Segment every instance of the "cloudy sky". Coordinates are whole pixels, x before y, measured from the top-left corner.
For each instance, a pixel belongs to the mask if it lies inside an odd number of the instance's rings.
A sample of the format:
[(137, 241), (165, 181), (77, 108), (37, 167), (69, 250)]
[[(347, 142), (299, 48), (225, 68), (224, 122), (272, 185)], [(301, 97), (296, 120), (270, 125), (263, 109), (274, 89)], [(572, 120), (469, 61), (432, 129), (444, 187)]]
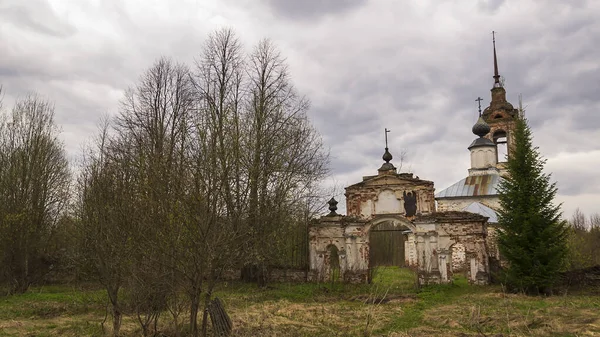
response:
[(482, 96), (484, 106), (488, 106), (493, 79), (491, 31), (496, 30), (500, 74), (504, 76), (508, 100), (517, 106), (520, 93), (534, 134), (534, 141), (548, 161), (547, 168), (559, 185), (559, 199), (568, 218), (577, 206), (587, 213), (600, 212), (600, 57), (600, 1), (586, 0), (507, 1), (503, 0), (181, 0), (0, 0), (0, 82), (5, 90), (4, 104), (9, 107), (16, 98), (33, 90), (55, 101), (57, 121), (62, 127), (64, 140), (72, 160), (78, 159), (83, 144), (96, 132), (97, 123), (102, 114), (115, 114), (122, 95), (157, 58), (164, 55), (191, 64), (200, 51), (207, 34), (223, 26), (234, 28), (248, 50), (261, 38), (270, 37), (287, 58), (295, 86), (313, 102), (310, 115), (331, 152), (332, 176), (327, 184), (345, 186), (359, 181), (363, 175), (375, 174), (382, 161), (384, 128), (390, 128), (390, 152), (397, 155), (404, 149), (408, 155), (402, 171), (410, 170), (423, 179), (434, 180), (437, 192), (466, 176), (470, 161), (467, 147), (475, 137), (470, 130), (477, 117), (476, 97)]

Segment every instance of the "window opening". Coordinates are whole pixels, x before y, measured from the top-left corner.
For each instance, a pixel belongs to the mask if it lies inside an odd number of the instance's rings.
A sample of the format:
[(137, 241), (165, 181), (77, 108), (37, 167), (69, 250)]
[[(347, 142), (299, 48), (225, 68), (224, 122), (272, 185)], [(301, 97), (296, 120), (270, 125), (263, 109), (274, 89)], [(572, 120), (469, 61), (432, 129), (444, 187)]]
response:
[(507, 160), (508, 151), (507, 142), (507, 136), (506, 132), (502, 130), (499, 130), (494, 133), (493, 138), (494, 142), (497, 146), (497, 150), (498, 162), (506, 162)]

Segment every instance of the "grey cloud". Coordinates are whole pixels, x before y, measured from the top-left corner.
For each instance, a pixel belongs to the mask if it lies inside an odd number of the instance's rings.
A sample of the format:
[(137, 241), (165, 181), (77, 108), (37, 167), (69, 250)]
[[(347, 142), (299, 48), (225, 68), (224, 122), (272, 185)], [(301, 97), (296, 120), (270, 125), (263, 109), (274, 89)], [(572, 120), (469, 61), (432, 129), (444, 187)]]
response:
[(559, 169), (551, 174), (551, 181), (557, 181), (557, 185), (559, 188), (560, 195), (573, 196), (585, 193), (600, 193), (600, 177), (596, 174), (592, 172), (578, 171), (576, 175), (574, 175), (570, 172)]
[(485, 12), (492, 13), (498, 10), (506, 1), (507, 0), (479, 0), (477, 5), (478, 9)]
[(569, 180), (561, 182), (560, 186), (560, 194), (568, 196), (572, 196), (580, 194), (589, 190), (589, 182), (582, 180), (576, 181), (570, 178)]
[(66, 37), (75, 33), (77, 29), (59, 19), (52, 8), (46, 0), (30, 0), (26, 1), (10, 0), (5, 0), (0, 5), (0, 18), (20, 28), (24, 28), (39, 34), (57, 37)]
[[(375, 174), (382, 161), (384, 127), (391, 129), (390, 148), (396, 159), (402, 149), (408, 150), (406, 169), (411, 168), (423, 179), (433, 180), (439, 190), (464, 177), (469, 166), (469, 153), (466, 148), (474, 138), (470, 128), (477, 118), (477, 97), (482, 96), (484, 109), (489, 103), (493, 80), (491, 30), (497, 30), (500, 72), (506, 79), (508, 100), (516, 106), (521, 92), (534, 133), (534, 143), (540, 144), (545, 157), (554, 158), (563, 151), (596, 151), (600, 114), (594, 113), (600, 108), (598, 60), (600, 56), (600, 25), (596, 19), (599, 9), (597, 3), (550, 1), (544, 3), (524, 1), (522, 10), (507, 2), (491, 0), (468, 4), (455, 1), (424, 3), (349, 1), (286, 1), (266, 0), (275, 16), (253, 1), (236, 1), (215, 2), (214, 12), (229, 20), (244, 38), (259, 36), (273, 37), (291, 63), (290, 68), (297, 87), (313, 101), (309, 114), (331, 152), (332, 175), (350, 184), (360, 181), (363, 175)], [(0, 33), (0, 76), (8, 95), (16, 96), (25, 91), (36, 90), (57, 102), (57, 118), (64, 125), (71, 152), (79, 149), (75, 141), (87, 139), (100, 114), (115, 111), (123, 89), (135, 84), (139, 75), (159, 56), (166, 55), (189, 64), (200, 50), (205, 33), (216, 27), (205, 20), (194, 20), (202, 13), (192, 5), (176, 12), (154, 13), (151, 4), (142, 12), (127, 9), (121, 1), (111, 0), (93, 8), (88, 4), (77, 2), (86, 16), (112, 28), (110, 35), (99, 29), (86, 30), (78, 26), (79, 34), (61, 38), (65, 43), (50, 56), (35, 51), (40, 42), (55, 41), (53, 35), (43, 40), (31, 38), (31, 26), (20, 26), (23, 36)], [(554, 167), (562, 195), (574, 200), (587, 193), (600, 198), (600, 192), (578, 180), (568, 160), (563, 167)], [(17, 45), (27, 46), (23, 52), (15, 52)], [(486, 15), (472, 15), (475, 8)], [(338, 15), (353, 10), (352, 16)], [(82, 47), (82, 40), (92, 47)], [(249, 46), (255, 41), (243, 40)]]
[(267, 0), (272, 9), (277, 13), (285, 17), (300, 20), (308, 20), (318, 18), (325, 15), (339, 13), (362, 6), (367, 3), (367, 0), (304, 0), (300, 1), (294, 0)]

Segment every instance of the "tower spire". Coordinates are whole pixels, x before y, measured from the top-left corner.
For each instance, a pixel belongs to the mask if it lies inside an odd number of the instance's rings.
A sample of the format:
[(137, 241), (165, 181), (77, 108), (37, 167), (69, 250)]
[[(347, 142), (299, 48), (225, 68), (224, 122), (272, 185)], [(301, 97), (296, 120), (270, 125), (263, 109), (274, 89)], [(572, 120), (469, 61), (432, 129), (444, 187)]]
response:
[(392, 160), (392, 156), (388, 148), (388, 143), (387, 134), (391, 131), (386, 128), (385, 129), (385, 152), (382, 158), (387, 163), (388, 163)]
[(494, 66), (494, 77), (493, 75), (494, 81), (494, 87), (500, 87), (502, 86), (500, 82), (500, 77), (498, 69), (497, 57), (496, 53), (495, 36), (495, 31), (492, 31), (493, 39), (493, 46)]
[(386, 127), (384, 131), (385, 135), (385, 151), (382, 157), (382, 158), (385, 162), (383, 164), (379, 169), (379, 174), (387, 174), (391, 172), (394, 173), (396, 172), (396, 169), (390, 161), (391, 161), (393, 157), (389, 151), (388, 144), (387, 134), (391, 131), (387, 129)]

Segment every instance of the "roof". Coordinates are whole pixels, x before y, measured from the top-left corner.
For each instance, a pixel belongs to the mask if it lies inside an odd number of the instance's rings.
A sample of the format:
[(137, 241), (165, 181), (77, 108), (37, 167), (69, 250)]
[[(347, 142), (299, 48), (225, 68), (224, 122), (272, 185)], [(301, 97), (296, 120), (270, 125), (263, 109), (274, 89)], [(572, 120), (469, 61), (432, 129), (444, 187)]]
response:
[(417, 215), (415, 222), (428, 222), (432, 221), (437, 222), (445, 222), (456, 223), (474, 221), (486, 221), (487, 217), (480, 214), (471, 212), (463, 211), (447, 211), (443, 212), (436, 212), (425, 214)]
[(501, 178), (498, 174), (488, 174), (484, 175), (470, 176), (461, 180), (447, 188), (439, 192), (434, 196), (437, 198), (463, 197), (484, 196), (493, 196), (498, 195), (497, 188)]
[(484, 146), (488, 147), (492, 147), (496, 146), (492, 141), (487, 138), (485, 138), (481, 137), (476, 139), (469, 145), (468, 149), (471, 150), (472, 148), (479, 147), (484, 147)]
[(464, 211), (478, 214), (483, 216), (488, 217), (488, 222), (491, 223), (496, 223), (498, 222), (497, 215), (496, 211), (491, 208), (484, 205), (478, 202), (473, 202), (466, 207), (461, 210)]

